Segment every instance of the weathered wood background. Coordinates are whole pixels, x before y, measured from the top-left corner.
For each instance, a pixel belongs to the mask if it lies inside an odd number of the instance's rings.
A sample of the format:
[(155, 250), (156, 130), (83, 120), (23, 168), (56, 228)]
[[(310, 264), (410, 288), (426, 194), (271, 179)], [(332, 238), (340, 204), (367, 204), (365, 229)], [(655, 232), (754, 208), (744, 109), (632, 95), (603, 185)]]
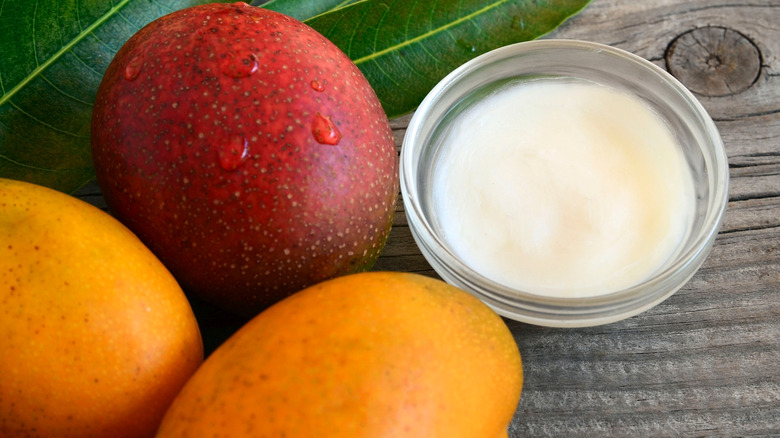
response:
[[(723, 228), (710, 256), (691, 282), (668, 300), (641, 315), (611, 325), (582, 329), (556, 329), (536, 327), (507, 320), (523, 356), (525, 371), (524, 393), (509, 431), (510, 437), (711, 436), (780, 436), (780, 0), (595, 0), (582, 12), (546, 38), (569, 38), (601, 42), (633, 52), (672, 72), (696, 94), (716, 122), (726, 145), (731, 170), (730, 201)], [(436, 276), (413, 242), (400, 201), (394, 227), (376, 269), (410, 271)], [(203, 324), (207, 351), (212, 349), (241, 324), (230, 316), (196, 302), (195, 309)], [(80, 191), (81, 197), (104, 208), (98, 187), (93, 184)], [(399, 148), (410, 117), (391, 121)]]

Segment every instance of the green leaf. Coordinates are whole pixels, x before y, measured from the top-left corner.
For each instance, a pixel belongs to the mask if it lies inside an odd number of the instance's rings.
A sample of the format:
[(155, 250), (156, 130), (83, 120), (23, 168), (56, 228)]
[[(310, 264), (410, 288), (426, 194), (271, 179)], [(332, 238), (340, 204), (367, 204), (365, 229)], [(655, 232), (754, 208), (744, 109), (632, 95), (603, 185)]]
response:
[(356, 2), (357, 0), (273, 0), (269, 1), (265, 0), (254, 0), (251, 4), (288, 15), (301, 21), (307, 20), (320, 14), (340, 8)]
[(0, 177), (30, 181), (67, 192), (74, 191), (94, 177), (90, 151), (90, 119), (96, 92), (105, 70), (116, 52), (130, 36), (150, 21), (181, 8), (209, 2), (214, 0), (0, 0)]
[(549, 33), (588, 4), (589, 0), (398, 0), (366, 0), (314, 17), (306, 22), (342, 49), (362, 71), (376, 92), (388, 116), (392, 118), (413, 111), (437, 82), (461, 64), (481, 54), (504, 45), (534, 39)]

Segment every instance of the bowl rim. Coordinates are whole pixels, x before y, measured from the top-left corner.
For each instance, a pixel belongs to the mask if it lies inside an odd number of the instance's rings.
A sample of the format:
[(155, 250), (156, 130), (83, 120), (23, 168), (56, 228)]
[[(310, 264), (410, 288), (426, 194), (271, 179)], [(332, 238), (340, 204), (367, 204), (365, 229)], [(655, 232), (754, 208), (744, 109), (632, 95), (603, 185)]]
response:
[[(715, 124), (703, 106), (687, 88), (669, 73), (646, 59), (622, 49), (595, 42), (567, 39), (542, 39), (507, 45), (478, 56), (458, 67), (440, 81), (428, 94), (412, 116), (402, 143), (399, 163), (400, 185), (406, 214), (414, 239), (424, 256), (434, 269), (444, 280), (468, 291), (484, 301), (498, 313), (511, 319), (534, 324), (561, 327), (592, 326), (616, 321), (632, 316), (650, 308), (672, 295), (690, 279), (708, 254), (721, 226), (728, 201), (729, 172), (724, 144)], [(711, 147), (710, 153), (714, 159), (706, 169), (719, 179), (709, 178), (710, 197), (701, 228), (687, 250), (677, 255), (674, 262), (644, 281), (631, 287), (610, 293), (585, 297), (555, 297), (515, 290), (489, 279), (475, 271), (458, 258), (447, 246), (445, 240), (434, 233), (433, 228), (424, 213), (417, 193), (412, 190), (416, 181), (415, 142), (420, 146), (423, 122), (442, 96), (465, 76), (484, 65), (527, 53), (560, 49), (590, 52), (602, 56), (612, 56), (646, 70), (681, 97), (701, 125)], [(473, 290), (474, 285), (455, 274), (453, 270), (467, 274), (480, 290)], [(657, 292), (648, 295), (648, 290)]]

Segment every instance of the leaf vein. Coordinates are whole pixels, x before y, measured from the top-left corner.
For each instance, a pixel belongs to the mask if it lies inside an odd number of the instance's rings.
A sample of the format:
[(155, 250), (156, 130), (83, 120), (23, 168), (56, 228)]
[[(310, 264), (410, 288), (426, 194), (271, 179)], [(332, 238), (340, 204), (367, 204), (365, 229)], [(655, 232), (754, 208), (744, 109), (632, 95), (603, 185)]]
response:
[(385, 5), (385, 10), (378, 22), (376, 28), (374, 32), (373, 47), (373, 51), (376, 51), (377, 44), (379, 37), (381, 33), (381, 29), (389, 12), (390, 7)]
[(349, 55), (351, 52), (353, 42), (357, 33), (355, 30), (360, 29), (369, 13), (370, 7), (365, 9), (364, 13), (362, 15), (355, 25), (353, 31), (350, 36), (349, 43), (348, 41), (347, 49), (346, 53)]
[(60, 133), (76, 138), (90, 138), (87, 136), (81, 136), (77, 134), (56, 127), (42, 120), (41, 120), (27, 112), (13, 102), (10, 102), (10, 105), (14, 107), (18, 111), (22, 114), (30, 118), (41, 125)]
[(421, 43), (420, 46), (425, 53), (432, 58), (434, 62), (438, 64), (443, 64), (443, 63), (434, 53), (430, 51), (426, 45)]
[(134, 22), (123, 13), (120, 10), (117, 15), (134, 28), (136, 29), (140, 29), (140, 26), (136, 23)]
[(433, 30), (434, 26), (434, 19), (436, 15), (436, 13), (439, 9), (439, 0), (435, 0), (434, 4), (431, 10), (430, 14), (428, 18), (428, 29), (429, 31)]
[(150, 3), (153, 3), (157, 5), (161, 8), (166, 10), (170, 12), (174, 12), (176, 10), (174, 9), (173, 9), (169, 6), (156, 0), (154, 0)]
[(53, 82), (46, 77), (46, 75), (41, 75), (41, 78), (46, 82), (59, 93), (68, 98), (75, 101), (86, 105), (92, 107), (93, 103), (85, 101), (65, 91), (60, 88)]
[[(434, 4), (432, 7), (428, 16), (428, 31), (429, 31), (433, 30), (434, 26), (434, 18), (436, 15), (437, 10), (438, 6), (438, 0), (435, 0)], [(408, 36), (409, 34), (407, 31), (406, 35)]]
[[(402, 56), (401, 55), (400, 60), (408, 67), (408, 71), (421, 78), (427, 78), (425, 74), (424, 74), (417, 68), (412, 64), (408, 62), (406, 58)], [(423, 46), (425, 52), (430, 54), (421, 42), (419, 46)]]
[(56, 172), (67, 172), (79, 170), (83, 170), (83, 168), (69, 168), (61, 169), (45, 168), (31, 165), (20, 162), (13, 159), (3, 154), (0, 154), (0, 159), (7, 161), (15, 165), (26, 168), (39, 171)]
[(480, 9), (450, 22), (443, 26), (436, 28), (410, 39), (357, 59), (353, 61), (357, 66), (363, 63), (396, 51), (402, 48), (431, 37), (439, 33), (448, 31), (452, 28), (489, 11), (510, 0), (499, 0), (487, 5)]
[(81, 13), (81, 2), (80, 0), (76, 0), (75, 10), (76, 16), (76, 21), (79, 31), (79, 32), (83, 32), (84, 28), (82, 21), (80, 11)]
[(384, 76), (392, 83), (399, 88), (404, 89), (405, 87), (400, 83), (391, 75), (383, 69), (381, 63), (374, 61), (374, 64), (380, 73)]
[[(438, 64), (442, 64), (442, 62), (434, 53), (430, 51), (426, 45), (421, 42), (419, 45), (424, 53), (428, 55), (434, 62)], [(415, 6), (420, 4), (420, 1), (415, 1), (414, 5), (411, 10), (412, 11), (408, 16), (404, 32), (404, 35), (408, 37), (410, 33), (409, 30), (410, 23), (412, 23), (412, 18), (416, 15), (413, 11)], [(431, 14), (427, 17), (428, 27), (429, 30), (433, 28), (433, 15), (438, 5), (439, 0), (435, 0), (431, 8)]]
[(42, 72), (69, 51), (102, 24), (132, 0), (121, 0), (106, 13), (70, 41), (42, 64), (38, 64), (37, 53), (35, 57), (37, 67), (21, 81), (0, 98), (0, 106), (10, 101), (13, 96), (22, 89), (34, 78), (42, 74)]
[[(339, 24), (343, 19), (344, 18), (344, 14), (338, 14), (337, 19), (331, 26), (327, 31), (323, 29), (319, 31), (327, 38), (330, 39), (332, 36), (333, 31), (337, 29)], [(345, 53), (349, 53), (347, 52), (345, 51)], [(308, 19), (307, 22), (309, 21)]]
[(91, 37), (101, 45), (106, 48), (115, 53), (118, 52), (119, 49), (112, 46), (107, 42), (102, 39), (95, 34), (92, 34)]
[(74, 52), (71, 52), (71, 55), (81, 64), (86, 68), (94, 73), (100, 77), (102, 77), (102, 73), (97, 70), (95, 70), (93, 66), (92, 66), (82, 59), (79, 55)]
[(31, 44), (33, 52), (33, 57), (37, 68), (40, 65), (38, 57), (37, 43), (36, 36), (36, 26), (37, 10), (40, 1), (36, 0), (34, 5), (32, 19), (31, 27), (32, 31), (32, 44)]

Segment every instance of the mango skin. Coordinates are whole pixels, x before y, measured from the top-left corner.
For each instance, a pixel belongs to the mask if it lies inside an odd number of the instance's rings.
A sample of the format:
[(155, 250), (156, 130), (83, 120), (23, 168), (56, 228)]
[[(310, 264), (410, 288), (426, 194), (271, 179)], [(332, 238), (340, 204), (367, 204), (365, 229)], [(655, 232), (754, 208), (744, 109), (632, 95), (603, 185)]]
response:
[(152, 437), (166, 409), (186, 381), (203, 361), (202, 341), (194, 315), (182, 291), (172, 276), (146, 247), (127, 229), (106, 213), (78, 199), (37, 185), (0, 178), (0, 437)]
[(157, 437), (225, 437), (348, 438), (405, 437), (490, 438), (506, 437), (508, 425), (516, 409), (522, 390), (522, 363), (514, 338), (500, 317), (474, 297), (439, 280), (407, 273), (373, 272), (348, 275), (312, 286), (274, 305), (250, 321), (217, 349), (187, 384), (166, 414)]

